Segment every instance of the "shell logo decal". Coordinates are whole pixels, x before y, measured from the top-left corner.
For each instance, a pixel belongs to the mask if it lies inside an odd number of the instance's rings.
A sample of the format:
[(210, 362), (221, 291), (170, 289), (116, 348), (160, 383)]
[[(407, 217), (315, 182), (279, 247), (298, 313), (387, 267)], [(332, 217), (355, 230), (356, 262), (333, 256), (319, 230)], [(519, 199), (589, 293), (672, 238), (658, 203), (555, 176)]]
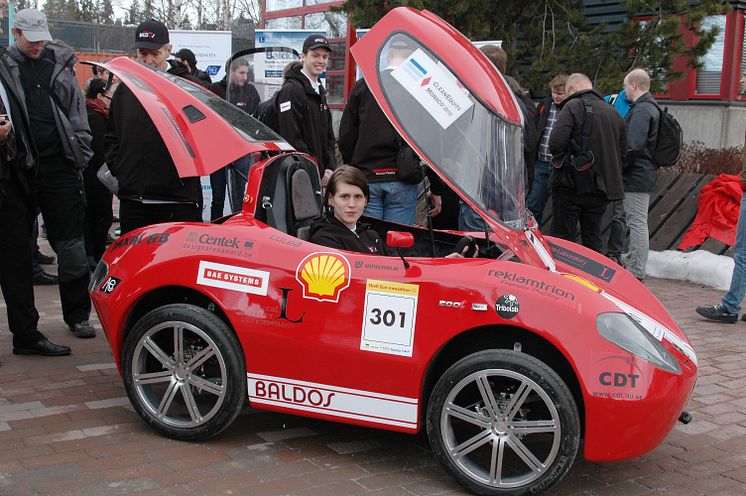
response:
[(349, 261), (338, 253), (317, 252), (309, 255), (300, 262), (296, 270), (296, 280), (302, 285), (304, 298), (322, 301), (338, 302), (341, 292), (349, 286), (351, 271)]

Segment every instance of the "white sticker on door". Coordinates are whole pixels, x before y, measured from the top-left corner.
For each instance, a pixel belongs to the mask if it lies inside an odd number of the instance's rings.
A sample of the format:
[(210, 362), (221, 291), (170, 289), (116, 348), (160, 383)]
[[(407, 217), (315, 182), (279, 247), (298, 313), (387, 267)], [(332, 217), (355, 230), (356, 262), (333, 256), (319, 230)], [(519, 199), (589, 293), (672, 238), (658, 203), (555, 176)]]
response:
[(364, 316), (360, 350), (412, 357), (413, 347), (419, 286), (411, 284), (373, 280), (367, 280), (365, 298)]

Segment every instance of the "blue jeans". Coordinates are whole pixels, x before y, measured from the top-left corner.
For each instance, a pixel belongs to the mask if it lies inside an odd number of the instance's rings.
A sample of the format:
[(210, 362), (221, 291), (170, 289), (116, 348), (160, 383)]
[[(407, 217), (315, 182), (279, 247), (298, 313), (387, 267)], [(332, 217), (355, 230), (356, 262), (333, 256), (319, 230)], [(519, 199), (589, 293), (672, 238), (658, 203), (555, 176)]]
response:
[(484, 232), (486, 228), (486, 225), (483, 219), (467, 204), (460, 200), (459, 207), (459, 215), (458, 222), (460, 231), (471, 232), (475, 231)]
[(552, 168), (550, 162), (538, 161), (535, 166), (535, 173), (531, 189), (527, 197), (527, 205), (539, 225), (542, 225), (543, 211), (550, 195), (549, 184), (549, 178)]
[(407, 225), (414, 225), (416, 221), (416, 213), (419, 184), (410, 184), (400, 181), (369, 183), (370, 194), (370, 198), (364, 212), (367, 216)]
[(730, 313), (735, 314), (739, 313), (741, 308), (741, 303), (746, 293), (746, 195), (743, 195), (741, 202), (734, 249), (734, 261), (735, 263), (731, 281), (730, 288), (723, 298), (721, 303), (725, 310)]

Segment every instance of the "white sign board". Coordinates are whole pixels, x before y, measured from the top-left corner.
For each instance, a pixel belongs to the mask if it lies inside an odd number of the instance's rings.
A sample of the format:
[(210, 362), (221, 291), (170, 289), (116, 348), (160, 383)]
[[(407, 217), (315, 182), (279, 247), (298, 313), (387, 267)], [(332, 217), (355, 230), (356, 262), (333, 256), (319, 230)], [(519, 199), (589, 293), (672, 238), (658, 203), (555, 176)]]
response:
[(170, 30), (169, 34), (172, 46), (172, 52), (174, 53), (183, 48), (188, 48), (194, 52), (198, 68), (207, 72), (210, 76), (213, 82), (220, 81), (225, 74), (223, 67), (226, 61), (232, 54), (232, 35), (230, 31), (206, 31), (184, 30)]

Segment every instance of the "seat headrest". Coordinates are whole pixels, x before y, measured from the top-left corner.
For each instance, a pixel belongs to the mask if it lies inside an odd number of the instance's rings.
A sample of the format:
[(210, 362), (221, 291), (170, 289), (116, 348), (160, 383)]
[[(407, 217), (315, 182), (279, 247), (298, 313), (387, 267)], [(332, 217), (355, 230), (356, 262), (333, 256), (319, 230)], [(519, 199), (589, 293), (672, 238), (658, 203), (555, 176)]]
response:
[(290, 182), (291, 190), (291, 202), (293, 211), (293, 215), (297, 222), (315, 218), (321, 215), (321, 211), (317, 194), (313, 187), (313, 184), (307, 171), (303, 169), (299, 169), (293, 172)]

